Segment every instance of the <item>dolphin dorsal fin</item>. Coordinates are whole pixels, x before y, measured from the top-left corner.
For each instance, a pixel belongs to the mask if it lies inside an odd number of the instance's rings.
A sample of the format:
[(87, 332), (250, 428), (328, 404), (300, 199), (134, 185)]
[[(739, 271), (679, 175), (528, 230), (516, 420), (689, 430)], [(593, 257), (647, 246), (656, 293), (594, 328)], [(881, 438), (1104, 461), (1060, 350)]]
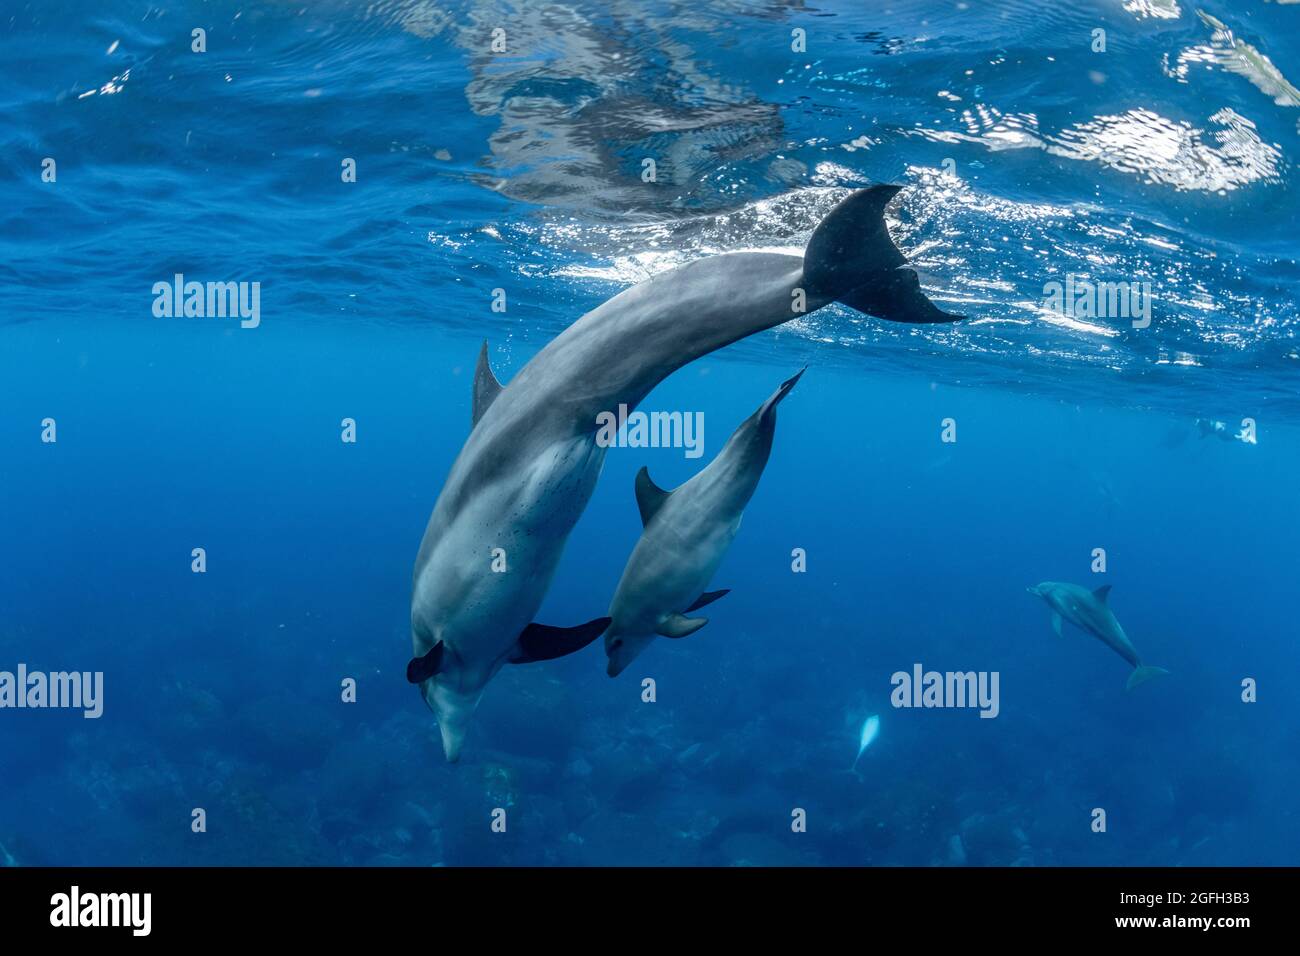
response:
[(635, 493), (643, 525), (648, 525), (653, 517), (673, 493), (659, 488), (649, 476), (647, 467), (643, 466), (637, 474), (635, 481)]
[(484, 340), (478, 357), (473, 386), (472, 405), (472, 425), (476, 425), (484, 413), (503, 389), (492, 370), (489, 361), (487, 340)]
[(1101, 586), (1093, 591), (1094, 597), (1101, 603), (1107, 603), (1108, 596), (1111, 589), (1111, 584), (1107, 584)]

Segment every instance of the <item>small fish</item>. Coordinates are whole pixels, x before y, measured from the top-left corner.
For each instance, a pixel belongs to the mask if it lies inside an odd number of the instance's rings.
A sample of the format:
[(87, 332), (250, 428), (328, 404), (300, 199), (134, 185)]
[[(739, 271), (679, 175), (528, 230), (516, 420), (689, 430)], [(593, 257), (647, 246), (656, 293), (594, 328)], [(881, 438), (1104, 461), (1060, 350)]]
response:
[(868, 748), (878, 735), (880, 723), (878, 715), (870, 715), (864, 722), (861, 729), (859, 750), (850, 770), (854, 770), (863, 753)]

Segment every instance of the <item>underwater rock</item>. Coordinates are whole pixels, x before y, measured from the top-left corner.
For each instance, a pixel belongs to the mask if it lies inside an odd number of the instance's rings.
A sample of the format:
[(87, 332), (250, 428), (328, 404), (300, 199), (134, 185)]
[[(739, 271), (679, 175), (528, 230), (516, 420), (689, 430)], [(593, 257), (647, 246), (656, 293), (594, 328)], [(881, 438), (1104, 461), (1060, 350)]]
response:
[(584, 757), (579, 756), (572, 760), (566, 765), (565, 772), (567, 776), (577, 779), (584, 779), (590, 777), (593, 769), (591, 764)]
[(364, 809), (384, 802), (386, 795), (401, 785), (402, 768), (393, 758), (390, 747), (385, 745), (383, 738), (367, 733), (346, 737), (332, 746), (318, 771), (318, 789), (322, 805), (338, 808)]
[(496, 680), (507, 685), (485, 695), (475, 717), (476, 726), (471, 732), (480, 747), (489, 747), (509, 754), (539, 759), (556, 760), (575, 746), (577, 733), (584, 721), (585, 714), (577, 705), (568, 686), (563, 681), (543, 676), (539, 669), (506, 668)]
[(967, 856), (965, 848), (960, 835), (954, 834), (949, 838), (948, 845), (948, 851), (947, 864), (951, 866), (967, 866)]
[(657, 819), (634, 813), (621, 813), (601, 808), (572, 829), (570, 841), (566, 845), (570, 861), (576, 865), (607, 866), (613, 861), (625, 866), (689, 866), (699, 864), (699, 841), (682, 838), (674, 839), (666, 833)]
[(226, 709), (221, 699), (209, 690), (182, 680), (175, 680), (161, 688), (159, 706), (150, 709), (150, 727), (160, 740), (192, 742), (196, 737), (216, 737), (225, 731), (226, 723)]
[(673, 763), (673, 754), (659, 745), (646, 746), (646, 741), (634, 736), (613, 746), (608, 746), (591, 755), (592, 767), (589, 785), (593, 792), (605, 795), (611, 807), (617, 810), (638, 810), (663, 794), (673, 780), (679, 779), (679, 774)]
[[(332, 855), (316, 834), (303, 823), (303, 809), (298, 803), (288, 802), (282, 791), (269, 791), (264, 782), (248, 777), (239, 777), (232, 781), (228, 791), (209, 808), (209, 822), (220, 821), (236, 845), (221, 847), (221, 841), (198, 841), (205, 855), (218, 860), (233, 857), (242, 865), (263, 866), (292, 861), (294, 865), (322, 865), (332, 861)], [(212, 865), (212, 861), (206, 859), (193, 861)]]
[(340, 721), (325, 708), (304, 706), (300, 701), (281, 696), (267, 696), (256, 699), (238, 710), (231, 729), (234, 736), (254, 759), (264, 761), (281, 772), (290, 769), (310, 769), (320, 766), (331, 752), (339, 738), (341, 727)]
[(1023, 836), (1024, 832), (1015, 822), (1016, 815), (1010, 809), (993, 814), (976, 813), (962, 820), (960, 838), (961, 842), (971, 863), (978, 866), (1006, 866), (1024, 855), (1025, 841), (1018, 837), (1017, 833)]
[[(721, 850), (725, 864), (733, 866), (814, 866), (819, 862), (816, 855), (809, 851), (799, 850), (764, 833), (747, 832), (734, 834), (723, 840)], [(791, 833), (791, 840), (800, 839), (797, 835)]]
[(137, 740), (107, 739), (64, 767), (74, 787), (85, 791), (98, 809), (105, 813), (148, 818), (158, 813), (160, 807), (182, 802), (185, 789), (177, 768), (166, 759), (162, 752)]
[(484, 797), (494, 808), (511, 808), (516, 804), (517, 788), (514, 772), (508, 767), (489, 763), (482, 768), (482, 777)]
[(760, 757), (752, 749), (752, 742), (741, 739), (740, 735), (728, 734), (719, 744), (717, 751), (707, 765), (696, 768), (694, 774), (698, 779), (709, 783), (721, 793), (730, 795), (745, 793), (758, 783), (760, 772), (769, 769), (760, 762)]

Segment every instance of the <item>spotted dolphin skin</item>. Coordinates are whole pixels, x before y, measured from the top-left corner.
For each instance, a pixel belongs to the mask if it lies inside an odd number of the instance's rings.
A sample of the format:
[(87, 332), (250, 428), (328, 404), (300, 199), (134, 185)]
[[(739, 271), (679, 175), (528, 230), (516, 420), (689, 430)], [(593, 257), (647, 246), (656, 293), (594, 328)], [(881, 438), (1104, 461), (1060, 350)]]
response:
[(703, 627), (709, 619), (686, 615), (724, 596), (728, 591), (704, 592), (738, 532), (744, 510), (755, 491), (770, 455), (775, 431), (777, 406), (801, 378), (802, 370), (778, 388), (734, 433), (712, 463), (671, 493), (656, 487), (645, 467), (637, 474), (635, 489), (644, 529), (629, 559), (610, 606), (611, 625), (605, 634), (608, 675), (616, 676), (658, 636), (683, 639)]
[(427, 525), (414, 566), (411, 612), (413, 658), (406, 672), (438, 719), (446, 759), (456, 760), (483, 688), (505, 664), (543, 660), (574, 652), (599, 637), (609, 622), (601, 617), (570, 629), (533, 623), (571, 530), (587, 505), (601, 470), (606, 449), (597, 444), (598, 415), (625, 405), (631, 410), (667, 375), (705, 354), (838, 300), (887, 320), (916, 323), (947, 322), (961, 317), (942, 312), (926, 298), (885, 229), (884, 209), (900, 187), (880, 184), (851, 193), (815, 229), (803, 256), (775, 253), (730, 253), (699, 260), (638, 283), (586, 314), (548, 344), (503, 388), (489, 368), (485, 342), (474, 379), (472, 430), (450, 470)]
[(1162, 668), (1145, 665), (1109, 607), (1108, 598), (1112, 586), (1104, 585), (1093, 591), (1078, 585), (1058, 582), (1045, 582), (1027, 589), (1029, 593), (1042, 597), (1053, 612), (1052, 622), (1054, 631), (1060, 637), (1062, 620), (1067, 621), (1097, 638), (1117, 653), (1134, 668), (1127, 681), (1126, 689), (1130, 690), (1153, 677), (1169, 673)]

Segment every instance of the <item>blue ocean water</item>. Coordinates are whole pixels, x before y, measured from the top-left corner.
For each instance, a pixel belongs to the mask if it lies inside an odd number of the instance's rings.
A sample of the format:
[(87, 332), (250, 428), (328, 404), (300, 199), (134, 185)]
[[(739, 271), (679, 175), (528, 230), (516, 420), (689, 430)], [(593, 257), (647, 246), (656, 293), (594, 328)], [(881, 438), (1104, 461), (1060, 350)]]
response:
[[(0, 709), (0, 864), (1160, 864), (1294, 864), (1300, 839), (1294, 603), (1297, 536), (1297, 141), (1300, 8), (1277, 3), (1086, 2), (678, 3), (67, 3), (10, 3), (0, 16), (0, 670), (103, 671), (103, 717), (67, 710)], [(503, 382), (575, 318), (641, 279), (719, 251), (797, 249), (849, 189), (880, 181), (903, 184), (889, 227), (938, 305), (971, 318), (952, 326), (891, 325), (836, 304), (692, 363), (663, 383), (642, 407), (704, 413), (704, 459), (673, 449), (614, 449), (538, 617), (562, 625), (602, 615), (640, 531), (632, 478), (643, 464), (664, 488), (689, 478), (782, 379), (810, 367), (781, 409), (772, 459), (713, 586), (731, 589), (696, 636), (656, 643), (613, 681), (598, 645), (554, 662), (505, 668), (487, 688), (459, 764), (445, 763), (434, 718), (408, 683), (410, 572), (430, 508), (468, 432), (474, 359), (484, 338)], [(1114, 587), (1109, 603), (1145, 659), (1171, 673), (1126, 693), (1127, 664), (1078, 629), (1053, 635), (1048, 608), (1024, 589), (1045, 579)], [(891, 675), (914, 668), (999, 674), (1000, 713), (891, 706)], [(152, 287), (179, 274), (202, 281), (260, 282), (259, 325), (228, 318), (155, 318)], [(1151, 283), (1151, 323), (1064, 314), (1043, 306), (1045, 284), (1067, 277)], [(880, 715), (880, 735), (849, 772), (868, 715)], [(1249, 418), (1256, 441), (1231, 439)]]

